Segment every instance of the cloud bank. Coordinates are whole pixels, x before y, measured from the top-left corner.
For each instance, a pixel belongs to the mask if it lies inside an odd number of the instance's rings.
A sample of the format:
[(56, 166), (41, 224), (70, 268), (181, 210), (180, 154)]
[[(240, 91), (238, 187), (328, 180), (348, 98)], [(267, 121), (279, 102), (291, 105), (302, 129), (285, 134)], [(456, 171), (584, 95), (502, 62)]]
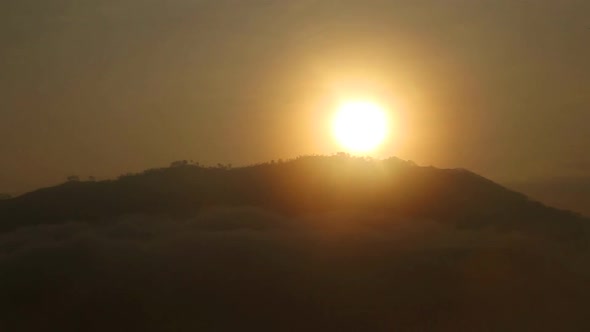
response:
[(131, 216), (91, 223), (82, 222), (25, 228), (0, 235), (0, 327), (4, 331), (116, 331), (131, 330), (154, 331), (187, 331), (270, 330), (274, 331), (329, 330), (371, 331), (388, 330), (505, 330), (509, 327), (515, 330), (575, 330), (588, 325), (585, 304), (590, 299), (588, 253), (566, 243), (524, 233), (483, 230), (462, 230), (427, 221), (389, 220), (382, 216), (365, 213), (341, 213), (287, 217), (256, 208), (209, 208), (196, 217), (183, 219)]

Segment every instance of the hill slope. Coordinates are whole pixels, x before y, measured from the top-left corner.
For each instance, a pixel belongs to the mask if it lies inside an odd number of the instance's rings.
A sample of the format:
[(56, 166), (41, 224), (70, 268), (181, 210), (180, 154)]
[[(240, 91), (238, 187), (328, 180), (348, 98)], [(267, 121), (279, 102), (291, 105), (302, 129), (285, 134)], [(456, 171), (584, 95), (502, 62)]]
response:
[(588, 331), (590, 326), (586, 307), (590, 300), (589, 236), (587, 220), (572, 213), (547, 207), (468, 171), (421, 167), (393, 158), (382, 161), (336, 156), (299, 158), (285, 163), (272, 163), (234, 169), (206, 168), (188, 165), (147, 171), (108, 182), (70, 182), (0, 202), (0, 304), (0, 331), (384, 331)]
[(556, 236), (577, 237), (586, 229), (586, 220), (573, 213), (550, 208), (473, 173), (462, 169), (439, 169), (432, 167), (420, 167), (396, 158), (379, 161), (338, 155), (327, 157), (303, 157), (284, 163), (270, 163), (234, 169), (211, 168), (189, 165), (149, 170), (139, 174), (122, 176), (118, 180), (95, 182), (70, 182), (54, 187), (38, 190), (10, 200), (0, 202), (0, 226), (4, 231), (26, 226), (85, 220), (89, 221), (134, 214), (149, 215), (190, 216), (198, 214), (202, 209), (213, 206), (254, 206), (289, 215), (321, 213), (346, 210), (369, 211), (397, 219), (432, 220), (467, 227), (492, 227), (507, 230), (524, 229), (551, 233)]

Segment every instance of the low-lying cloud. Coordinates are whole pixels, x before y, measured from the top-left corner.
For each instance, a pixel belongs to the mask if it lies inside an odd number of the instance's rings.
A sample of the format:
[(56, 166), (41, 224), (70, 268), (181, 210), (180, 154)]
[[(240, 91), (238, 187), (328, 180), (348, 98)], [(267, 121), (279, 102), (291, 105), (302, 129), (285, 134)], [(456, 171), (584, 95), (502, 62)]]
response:
[(382, 216), (363, 213), (348, 213), (287, 217), (259, 209), (245, 207), (209, 209), (192, 218), (164, 218), (131, 216), (91, 223), (81, 222), (18, 229), (0, 236), (0, 329), (4, 331), (196, 331), (270, 330), (274, 331), (329, 330), (373, 331), (382, 330), (575, 330), (590, 326), (585, 309), (590, 296), (588, 254), (575, 246), (523, 232), (502, 233), (491, 230), (462, 230), (427, 221), (389, 220)]

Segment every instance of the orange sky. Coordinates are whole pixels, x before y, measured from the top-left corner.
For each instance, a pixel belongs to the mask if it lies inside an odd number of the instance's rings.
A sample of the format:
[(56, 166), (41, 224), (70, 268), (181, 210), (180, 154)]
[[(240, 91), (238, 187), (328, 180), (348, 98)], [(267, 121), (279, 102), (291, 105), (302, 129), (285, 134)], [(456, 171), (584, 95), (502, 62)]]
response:
[(520, 179), (528, 177), (589, 175), (590, 163), (590, 38), (589, 1), (463, 1), (308, 0), (198, 1), (176, 0), (97, 0), (87, 4), (76, 1), (11, 0), (0, 3), (0, 34), (2, 42), (0, 88), (0, 192), (20, 192), (62, 181), (68, 175), (112, 177), (121, 173), (165, 165), (176, 159), (192, 159), (211, 164), (219, 162), (237, 165), (314, 153), (332, 153), (339, 150), (332, 140), (329, 121), (335, 104), (341, 99), (367, 97), (390, 107), (397, 131), (376, 157), (394, 155), (426, 165), (468, 168), (495, 179)]

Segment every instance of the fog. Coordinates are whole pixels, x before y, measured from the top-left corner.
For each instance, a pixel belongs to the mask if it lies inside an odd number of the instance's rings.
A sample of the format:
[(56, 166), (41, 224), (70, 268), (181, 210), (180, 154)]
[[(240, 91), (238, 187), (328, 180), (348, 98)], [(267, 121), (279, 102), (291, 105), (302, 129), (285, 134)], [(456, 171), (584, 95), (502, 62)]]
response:
[(80, 222), (23, 228), (0, 235), (0, 327), (4, 331), (129, 331), (223, 331), (243, 329), (283, 331), (319, 330), (442, 330), (520, 330), (579, 330), (590, 326), (584, 307), (590, 297), (588, 252), (570, 243), (524, 232), (502, 232), (491, 230), (464, 230), (425, 220), (392, 220), (377, 214), (346, 212), (289, 217), (251, 207), (221, 208), (209, 208), (192, 218), (162, 218), (136, 215), (90, 223)]

